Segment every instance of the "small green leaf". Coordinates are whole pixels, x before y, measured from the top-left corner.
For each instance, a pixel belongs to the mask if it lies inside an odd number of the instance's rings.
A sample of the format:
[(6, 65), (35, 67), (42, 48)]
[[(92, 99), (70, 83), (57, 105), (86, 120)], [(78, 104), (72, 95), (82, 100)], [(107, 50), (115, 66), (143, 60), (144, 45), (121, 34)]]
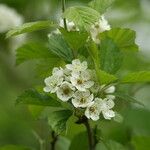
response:
[(138, 51), (138, 47), (135, 42), (136, 36), (136, 32), (130, 29), (124, 28), (112, 28), (111, 30), (107, 31), (104, 32), (99, 35), (100, 40), (101, 39), (105, 39), (107, 37), (111, 38), (113, 41), (118, 47), (119, 48), (122, 50), (133, 51)]
[(98, 72), (99, 76), (100, 84), (107, 84), (112, 83), (116, 81), (117, 81), (117, 77), (114, 76), (114, 75), (104, 72), (106, 71), (99, 70), (99, 74)]
[(58, 56), (63, 59), (67, 61), (67, 62), (71, 62), (73, 58), (73, 54), (72, 51), (66, 42), (61, 34), (57, 34), (53, 33), (49, 35), (49, 47), (50, 51)]
[(50, 21), (39, 21), (35, 22), (32, 22), (23, 24), (22, 26), (16, 27), (16, 28), (11, 30), (6, 34), (6, 38), (7, 38), (21, 34), (31, 32), (40, 30), (45, 29), (51, 27), (56, 27), (56, 25)]
[(35, 105), (44, 106), (59, 107), (61, 106), (61, 103), (59, 102), (58, 101), (47, 94), (40, 93), (36, 90), (34, 89), (30, 89), (28, 90), (27, 90), (18, 97), (16, 101), (16, 104), (24, 104)]
[(146, 82), (150, 82), (150, 71), (142, 71), (140, 72), (130, 73), (124, 77), (123, 78), (121, 81), (121, 83), (133, 83)]
[(108, 38), (105, 38), (101, 40), (100, 53), (100, 63), (101, 69), (109, 73), (114, 74), (119, 70), (122, 64), (123, 57), (122, 53), (115, 43), (114, 43), (112, 39)]
[(31, 149), (23, 146), (15, 145), (5, 145), (7, 146), (0, 147), (0, 150), (33, 150)]
[(123, 93), (124, 92), (117, 92), (112, 94), (115, 95), (117, 97), (130, 102), (133, 103), (140, 104), (138, 105), (144, 106), (144, 104), (132, 97), (128, 95)]
[(50, 114), (48, 118), (48, 123), (51, 127), (53, 131), (54, 130), (57, 134), (59, 134), (64, 131), (66, 130), (66, 125), (67, 121), (72, 114), (73, 113), (69, 110), (58, 110), (60, 111), (55, 111)]
[(111, 6), (114, 1), (115, 0), (94, 0), (90, 2), (89, 5), (90, 7), (98, 11), (99, 13), (100, 11), (100, 14), (106, 13), (104, 12)]
[(51, 58), (55, 59), (53, 58), (57, 58), (56, 56), (52, 54), (50, 50), (42, 43), (32, 42), (28, 42), (30, 43), (27, 43), (23, 45), (16, 50), (16, 65), (20, 65), (20, 64), (25, 62), (25, 61), (37, 59), (42, 59)]
[(64, 18), (68, 19), (69, 21), (73, 21), (77, 27), (79, 27), (81, 29), (89, 30), (93, 24), (99, 20), (100, 16), (100, 14), (95, 10), (89, 7), (83, 6), (73, 6), (75, 7), (71, 7), (66, 10), (64, 14)]
[(64, 38), (72, 49), (75, 50), (77, 50), (83, 46), (85, 45), (83, 44), (85, 44), (88, 37), (88, 34), (85, 32), (71, 31), (69, 32), (62, 28), (60, 30), (64, 37)]

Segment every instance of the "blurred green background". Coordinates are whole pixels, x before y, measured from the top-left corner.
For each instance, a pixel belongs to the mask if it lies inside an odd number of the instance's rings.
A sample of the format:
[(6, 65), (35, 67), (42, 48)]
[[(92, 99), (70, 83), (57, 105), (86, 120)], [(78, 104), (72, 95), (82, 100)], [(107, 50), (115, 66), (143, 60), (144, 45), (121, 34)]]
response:
[[(50, 138), (47, 125), (44, 120), (35, 119), (36, 114), (32, 115), (30, 111), (29, 112), (30, 107), (24, 106), (15, 106), (15, 98), (25, 89), (38, 86), (43, 80), (36, 76), (36, 71), (32, 68), (36, 65), (32, 62), (28, 62), (16, 67), (15, 64), (15, 50), (10, 45), (15, 44), (9, 39), (5, 39), (4, 33), (0, 35), (0, 146), (11, 144), (15, 144), (24, 145), (29, 147), (33, 147), (38, 150), (40, 149), (38, 140), (34, 133), (37, 132), (42, 139)], [(118, 74), (120, 75), (141, 70), (150, 70), (150, 8), (150, 0), (116, 0), (112, 7), (107, 11), (106, 16), (112, 27), (129, 27), (137, 32), (137, 42), (140, 47), (140, 53), (127, 52), (125, 57), (123, 66)], [(106, 122), (101, 122), (99, 127), (102, 131), (105, 138), (114, 140), (124, 145), (131, 145), (131, 149), (140, 150), (150, 150), (150, 84), (143, 84), (141, 85), (137, 84), (132, 87), (128, 85), (119, 88), (128, 91), (140, 101), (145, 104), (145, 108), (137, 105), (131, 105), (128, 107), (122, 107), (120, 111), (125, 120), (122, 123)], [(61, 17), (61, 1), (59, 0), (0, 0), (0, 4), (5, 4), (10, 7), (15, 9), (20, 14), (24, 17), (24, 22), (49, 19), (56, 21)], [(26, 41), (47, 41), (47, 34), (51, 31), (45, 30), (26, 35)], [(75, 5), (87, 4), (90, 0), (67, 0), (67, 6), (77, 4)], [(81, 128), (74, 127), (76, 131), (73, 135), (68, 135), (70, 138), (83, 129)], [(69, 142), (66, 139), (66, 146)]]

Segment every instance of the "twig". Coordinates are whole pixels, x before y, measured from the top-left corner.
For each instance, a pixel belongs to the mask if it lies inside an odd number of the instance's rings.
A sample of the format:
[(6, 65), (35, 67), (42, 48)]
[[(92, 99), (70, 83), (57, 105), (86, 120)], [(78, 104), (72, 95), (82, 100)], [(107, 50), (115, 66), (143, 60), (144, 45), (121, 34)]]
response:
[(84, 116), (80, 117), (79, 120), (75, 123), (80, 124), (84, 124), (87, 130), (88, 138), (89, 146), (89, 150), (94, 150), (94, 142), (93, 137), (94, 139), (93, 135), (93, 132), (91, 128), (87, 118)]
[(53, 130), (51, 135), (52, 135), (51, 150), (55, 150), (55, 146), (58, 138), (58, 135), (55, 135), (55, 132)]
[[(65, 12), (66, 4), (65, 0), (62, 0), (62, 12), (64, 13)], [(64, 27), (67, 31), (67, 25), (66, 18), (63, 18), (64, 26)]]

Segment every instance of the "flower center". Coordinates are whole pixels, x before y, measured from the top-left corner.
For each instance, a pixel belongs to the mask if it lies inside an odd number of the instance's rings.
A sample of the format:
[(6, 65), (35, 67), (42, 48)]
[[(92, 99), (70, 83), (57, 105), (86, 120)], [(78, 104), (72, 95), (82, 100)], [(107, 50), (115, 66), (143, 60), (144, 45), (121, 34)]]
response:
[(68, 88), (64, 88), (63, 91), (64, 94), (67, 95), (70, 93), (70, 89)]
[(85, 103), (86, 102), (85, 98), (81, 98), (80, 101), (81, 103)]
[(97, 25), (96, 23), (95, 28), (97, 28), (98, 30), (99, 26), (98, 23)]
[(95, 107), (90, 107), (89, 111), (90, 109), (90, 112), (93, 112), (91, 113), (95, 112)]
[(78, 79), (77, 82), (78, 84), (82, 84), (84, 82), (80, 79)]

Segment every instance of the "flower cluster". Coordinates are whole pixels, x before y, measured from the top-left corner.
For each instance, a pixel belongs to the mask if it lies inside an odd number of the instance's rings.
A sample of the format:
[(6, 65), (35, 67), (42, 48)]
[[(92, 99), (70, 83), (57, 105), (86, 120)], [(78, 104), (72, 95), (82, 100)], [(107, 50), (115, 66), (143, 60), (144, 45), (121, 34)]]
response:
[[(115, 87), (113, 86), (104, 89), (105, 85), (100, 86), (96, 86), (96, 82), (93, 77), (94, 71), (89, 69), (86, 61), (81, 62), (78, 58), (72, 61), (72, 64), (68, 64), (63, 68), (54, 68), (51, 76), (45, 79), (46, 88), (45, 86), (44, 89), (45, 92), (56, 93), (57, 97), (62, 101), (64, 102), (71, 101), (71, 102), (75, 108), (80, 108), (84, 110), (85, 110), (85, 116), (90, 119), (95, 120), (95, 121), (99, 119), (100, 114), (102, 113), (105, 119), (110, 119), (115, 116), (114, 110), (110, 110), (114, 107), (114, 104), (113, 99), (115, 98), (111, 93), (115, 92)], [(98, 88), (97, 92), (103, 90), (104, 95), (103, 99), (95, 96), (96, 95), (94, 91), (92, 90)]]
[(110, 25), (109, 25), (107, 20), (105, 19), (104, 15), (102, 15), (98, 22), (97, 22), (93, 25), (92, 26), (90, 31), (92, 39), (95, 43), (99, 44), (100, 42), (100, 40), (98, 36), (99, 36), (99, 34), (103, 32), (111, 29)]
[[(90, 31), (90, 35), (92, 39), (96, 44), (100, 44), (99, 34), (103, 32), (111, 29), (110, 25), (109, 25), (107, 20), (105, 19), (104, 15), (102, 15), (98, 22), (97, 22), (93, 25), (91, 27)], [(71, 21), (70, 23), (67, 19), (66, 21), (67, 26), (67, 30), (70, 32), (71, 31), (79, 31), (79, 28), (76, 27), (74, 23), (74, 22)], [(59, 26), (63, 28), (64, 28), (64, 23), (62, 18), (59, 23)], [(58, 29), (54, 31), (54, 33), (59, 34), (60, 34), (62, 33), (58, 30), (60, 29)]]

